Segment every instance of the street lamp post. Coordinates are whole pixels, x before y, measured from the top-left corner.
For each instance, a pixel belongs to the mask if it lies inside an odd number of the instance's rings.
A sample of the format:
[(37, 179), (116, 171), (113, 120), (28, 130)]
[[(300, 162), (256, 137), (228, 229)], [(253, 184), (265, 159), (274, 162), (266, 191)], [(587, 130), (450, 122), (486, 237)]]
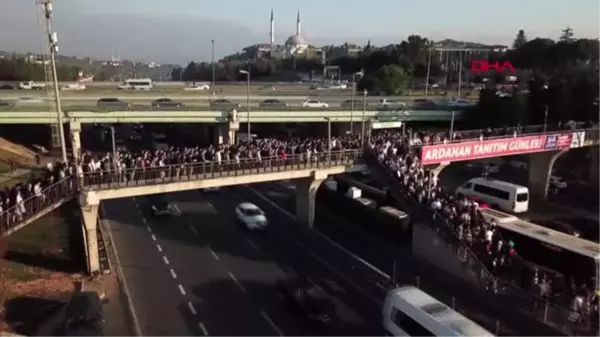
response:
[(355, 100), (356, 88), (355, 75), (363, 76), (363, 71), (361, 70), (360, 72), (356, 72), (352, 74), (352, 83), (351, 102), (350, 123), (350, 133), (353, 133), (353, 118), (355, 103), (354, 98)]
[(214, 45), (215, 47), (214, 41), (215, 43), (214, 38), (212, 41), (211, 39), (211, 43), (212, 61), (212, 82), (211, 87), (212, 95), (214, 98), (215, 94), (215, 81), (216, 83), (215, 76), (215, 52)]
[(363, 92), (363, 104), (362, 117), (361, 136), (361, 144), (362, 142), (364, 147), (364, 141), (365, 127), (365, 123), (366, 105), (367, 92), (366, 88)]
[(331, 118), (327, 117), (325, 119), (327, 120), (328, 126), (327, 125), (328, 131), (328, 161), (330, 164), (331, 160), (331, 151), (332, 147), (331, 128)]
[(426, 99), (428, 97), (429, 85), (429, 81), (430, 75), (432, 50), (433, 48), (431, 41), (427, 44), (429, 45), (428, 56), (427, 68), (426, 77), (425, 91), (425, 95)]
[(115, 135), (115, 129), (112, 125), (110, 128), (111, 134), (111, 139), (113, 158), (113, 166), (115, 174), (118, 170), (117, 169), (117, 153)]
[(62, 108), (60, 98), (59, 81), (58, 83), (56, 64), (56, 54), (58, 51), (58, 44), (57, 33), (52, 31), (51, 23), (52, 13), (53, 12), (51, 0), (45, 0), (43, 5), (46, 23), (46, 28), (48, 36), (48, 44), (51, 60), (52, 71), (56, 105), (57, 111), (57, 121), (58, 125), (61, 149), (62, 159), (64, 163), (67, 163), (67, 157), (63, 121)]
[(242, 74), (246, 74), (247, 80), (246, 96), (247, 120), (247, 141), (251, 141), (251, 131), (250, 110), (250, 64), (248, 64), (248, 70), (240, 70), (241, 75)]
[(449, 135), (450, 141), (453, 141), (453, 133), (455, 117), (455, 111), (452, 111), (452, 114), (450, 128), (450, 133)]

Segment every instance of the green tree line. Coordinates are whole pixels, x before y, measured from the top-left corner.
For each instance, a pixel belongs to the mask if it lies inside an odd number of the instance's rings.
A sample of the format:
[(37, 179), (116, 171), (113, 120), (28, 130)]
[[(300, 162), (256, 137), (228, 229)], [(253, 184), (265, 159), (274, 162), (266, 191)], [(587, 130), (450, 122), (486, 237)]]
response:
[[(15, 56), (11, 57), (0, 59), (0, 81), (27, 81), (31, 80), (36, 81), (42, 81), (46, 80), (46, 73), (44, 64), (29, 61), (21, 57)], [(57, 66), (57, 76), (59, 81), (72, 81), (77, 79), (78, 73), (81, 70), (77, 67), (73, 67), (58, 63)]]

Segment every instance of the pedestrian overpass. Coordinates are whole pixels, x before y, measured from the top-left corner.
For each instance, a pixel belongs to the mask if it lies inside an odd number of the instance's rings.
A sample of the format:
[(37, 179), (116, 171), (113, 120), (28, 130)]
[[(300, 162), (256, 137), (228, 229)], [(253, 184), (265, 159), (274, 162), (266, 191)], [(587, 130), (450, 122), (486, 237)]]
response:
[(296, 185), (296, 206), (298, 219), (312, 228), (314, 219), (315, 199), (316, 192), (321, 182), (329, 176), (347, 172), (357, 172), (365, 169), (362, 159), (363, 150), (345, 150), (315, 155), (307, 157), (304, 153), (283, 158), (264, 158), (260, 160), (243, 160), (239, 162), (225, 162), (220, 164), (213, 162), (175, 165), (142, 169), (137, 168), (118, 172), (86, 173), (81, 176), (71, 176), (45, 189), (40, 195), (34, 196), (0, 214), (2, 235), (7, 236), (64, 204), (73, 198), (77, 198), (81, 207), (89, 273), (97, 272), (100, 267), (98, 248), (98, 213), (100, 202), (104, 200), (172, 192), (282, 180), (292, 180)]
[[(99, 269), (98, 246), (98, 208), (102, 200), (207, 188), (283, 180), (292, 180), (296, 185), (296, 201), (297, 217), (309, 226), (313, 225), (315, 196), (320, 183), (329, 176), (347, 172), (355, 172), (364, 170), (367, 164), (363, 159), (363, 150), (346, 150), (314, 155), (309, 158), (302, 154), (290, 156), (286, 158), (264, 158), (260, 161), (225, 162), (220, 164), (213, 162), (175, 165), (142, 169), (133, 169), (121, 172), (95, 173), (69, 177), (46, 188), (41, 194), (25, 200), (0, 214), (0, 231), (3, 237), (9, 235), (53, 210), (76, 197), (81, 205), (83, 227), (85, 235), (89, 272), (95, 272)], [(537, 136), (550, 138), (558, 134), (585, 133), (585, 139), (579, 146), (598, 145), (599, 133), (597, 128), (570, 130), (548, 130), (541, 126), (524, 127), (524, 132), (515, 138)], [(536, 186), (547, 186), (549, 171), (557, 156), (572, 147), (568, 146), (557, 149), (544, 146), (539, 153), (531, 156), (542, 156), (544, 165), (538, 164), (531, 165), (532, 170), (543, 169), (541, 174), (530, 174), (533, 178), (532, 183)], [(481, 130), (461, 131), (462, 139), (450, 144), (470, 144), (480, 140)], [(494, 140), (507, 140), (516, 137), (512, 135), (504, 135), (500, 129), (491, 132), (500, 134)], [(448, 163), (440, 163), (438, 167), (442, 167)]]

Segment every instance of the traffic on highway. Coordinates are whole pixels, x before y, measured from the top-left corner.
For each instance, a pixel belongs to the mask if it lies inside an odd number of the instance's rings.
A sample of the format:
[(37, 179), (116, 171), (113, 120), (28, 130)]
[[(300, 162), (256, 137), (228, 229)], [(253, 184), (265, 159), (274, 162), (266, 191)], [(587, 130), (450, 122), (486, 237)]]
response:
[[(493, 255), (500, 267), (476, 266), (486, 273), (473, 290), (464, 284), (473, 276), (439, 266), (418, 246), (433, 252), (441, 248), (428, 248), (436, 236), (415, 236), (407, 243), (399, 243), (392, 237), (382, 237), (363, 223), (335, 210), (334, 204), (318, 201), (314, 230), (296, 221), (295, 187), (288, 183), (268, 183), (259, 185), (223, 187), (104, 201), (101, 207), (100, 217), (110, 236), (131, 304), (136, 330), (143, 335), (177, 334), (188, 335), (376, 335), (397, 333), (392, 324), (400, 324), (403, 331), (452, 334), (456, 331), (437, 316), (419, 309), (399, 289), (396, 285), (419, 287), (418, 296), (485, 335), (557, 334), (555, 322), (562, 325), (570, 314), (569, 302), (584, 301), (576, 311), (586, 328), (593, 329), (588, 318), (597, 308), (596, 299), (585, 297), (582, 289), (570, 295), (556, 295), (559, 276), (539, 262), (525, 261), (526, 271), (535, 271), (517, 284), (507, 283), (503, 275), (514, 262), (513, 249), (526, 257), (525, 245), (515, 239), (499, 239), (508, 249)], [(240, 169), (242, 159), (250, 159), (257, 168), (301, 158), (293, 166), (347, 159), (334, 151), (358, 149), (364, 140), (358, 135), (342, 135), (329, 139), (321, 137), (296, 140), (258, 139), (247, 144), (181, 147), (170, 145), (168, 137), (159, 137), (142, 123), (129, 128), (118, 126), (120, 143), (109, 153), (89, 152), (82, 157), (84, 163), (73, 167), (74, 172), (81, 172), (83, 188), (94, 190), (204, 178)], [(418, 163), (417, 151), (424, 142), (444, 144), (448, 141), (448, 133), (422, 130), (415, 139), (398, 132), (375, 132), (369, 140), (377, 155), (399, 173), (400, 184), (385, 180), (371, 163), (372, 172), (364, 172), (373, 180), (383, 181), (392, 197), (386, 200), (408, 214), (414, 232), (431, 221), (431, 213), (422, 217), (410, 204), (394, 201), (403, 190), (435, 208), (440, 202), (442, 209), (458, 207), (436, 184), (428, 197), (426, 171)], [(494, 224), (485, 217), (472, 228), (462, 215), (470, 213), (461, 208), (463, 235), (457, 228), (451, 233), (464, 242), (470, 234), (476, 246)], [(452, 136), (465, 142), (484, 138), (515, 137), (516, 129), (504, 128), (500, 130), (457, 132)], [(111, 143), (103, 127), (90, 128), (83, 138), (96, 133), (100, 142)], [(532, 303), (540, 306), (527, 316), (507, 309), (514, 305), (526, 307)], [(401, 313), (419, 324), (406, 326), (389, 318)], [(521, 289), (545, 289), (546, 299), (542, 301)], [(483, 193), (476, 199), (481, 208), (491, 207), (495, 203)], [(567, 125), (543, 129), (552, 132), (571, 132)], [(384, 154), (400, 152), (404, 148), (404, 161)], [(586, 283), (588, 272), (573, 279)], [(452, 253), (444, 255), (444, 262), (457, 259)], [(489, 214), (474, 207), (473, 214)], [(569, 278), (569, 268), (558, 271)], [(541, 127), (518, 129), (533, 132)], [(506, 233), (498, 222), (497, 233)], [(488, 163), (485, 172), (496, 171)], [(469, 265), (480, 262), (471, 256)], [(532, 275), (538, 275), (540, 282), (534, 283)], [(231, 324), (231, 317), (237, 317), (236, 324)], [(392, 191), (388, 186), (402, 186)]]
[[(233, 109), (244, 110), (248, 107), (262, 111), (277, 111), (330, 110), (360, 110), (390, 110), (394, 111), (413, 110), (463, 110), (476, 104), (471, 101), (465, 100), (437, 100), (420, 98), (414, 99), (406, 97), (399, 99), (392, 98), (350, 99), (346, 97), (314, 98), (309, 97), (287, 98), (258, 98), (253, 96), (251, 100), (229, 98), (201, 99), (194, 97), (132, 97), (126, 96), (122, 98), (117, 97), (66, 97), (62, 99), (63, 108), (72, 111), (82, 110), (101, 111), (125, 111), (130, 110), (143, 111), (157, 110), (161, 111), (178, 110), (196, 111), (209, 110), (229, 110)], [(47, 110), (47, 105), (53, 102), (50, 98), (40, 96), (30, 96), (10, 98), (3, 98), (0, 94), (0, 110), (27, 111)]]

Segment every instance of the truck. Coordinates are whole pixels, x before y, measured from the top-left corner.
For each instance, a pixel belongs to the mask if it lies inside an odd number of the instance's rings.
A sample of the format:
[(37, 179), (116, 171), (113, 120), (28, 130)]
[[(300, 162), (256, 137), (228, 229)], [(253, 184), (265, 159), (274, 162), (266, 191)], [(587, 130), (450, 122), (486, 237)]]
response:
[(46, 88), (46, 84), (44, 83), (37, 83), (33, 81), (25, 81), (27, 82), (23, 82), (19, 83), (19, 89), (24, 90), (41, 90)]

